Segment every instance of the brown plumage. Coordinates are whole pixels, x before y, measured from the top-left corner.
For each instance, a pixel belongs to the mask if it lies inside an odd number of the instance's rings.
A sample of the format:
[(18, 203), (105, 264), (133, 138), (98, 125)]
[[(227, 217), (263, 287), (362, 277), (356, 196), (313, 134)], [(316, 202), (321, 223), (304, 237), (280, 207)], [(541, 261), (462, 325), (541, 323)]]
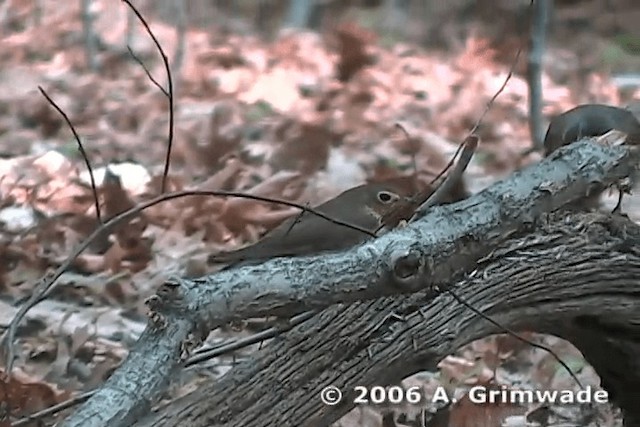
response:
[[(602, 135), (612, 130), (617, 130), (629, 134), (629, 141), (640, 140), (640, 123), (633, 113), (623, 108), (599, 104), (584, 104), (567, 111), (552, 119), (544, 140), (545, 157), (549, 155), (560, 147), (577, 141), (584, 137), (593, 137)], [(599, 207), (600, 192), (588, 196), (571, 207), (581, 210), (591, 210)], [(621, 191), (616, 210), (620, 207), (622, 193)]]
[(592, 137), (602, 135), (614, 129), (631, 135), (640, 135), (640, 123), (630, 111), (617, 107), (599, 104), (587, 104), (578, 106), (555, 117), (551, 121), (544, 140), (544, 153), (546, 157), (560, 147), (577, 141), (583, 137)]
[[(210, 261), (217, 263), (235, 263), (247, 261), (258, 261), (276, 257), (309, 255), (324, 252), (342, 250), (363, 242), (372, 237), (365, 233), (335, 223), (309, 212), (304, 212), (286, 220), (254, 244), (234, 251), (216, 254), (210, 257)], [(386, 184), (364, 184), (345, 191), (334, 198), (316, 207), (316, 210), (334, 219), (351, 224), (375, 233), (380, 225), (380, 218), (389, 211), (395, 202), (401, 199), (398, 189)]]

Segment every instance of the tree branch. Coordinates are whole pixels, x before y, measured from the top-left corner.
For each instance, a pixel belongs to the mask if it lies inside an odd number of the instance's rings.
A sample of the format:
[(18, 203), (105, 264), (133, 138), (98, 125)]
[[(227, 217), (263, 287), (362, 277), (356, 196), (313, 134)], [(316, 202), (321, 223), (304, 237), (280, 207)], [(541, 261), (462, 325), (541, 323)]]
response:
[[(336, 421), (353, 408), (354, 386), (391, 385), (418, 371), (433, 370), (443, 358), (469, 342), (502, 331), (476, 315), (445, 293), (433, 298), (425, 291), (410, 295), (331, 307), (271, 343), (220, 379), (201, 384), (195, 392), (173, 401), (135, 426), (139, 427), (184, 425), (195, 426), (324, 426)], [(536, 232), (522, 234), (497, 247), (493, 254), (479, 264), (477, 272), (454, 285), (455, 292), (471, 304), (509, 328), (551, 334), (565, 338), (579, 348), (601, 377), (602, 385), (623, 410), (626, 426), (635, 426), (640, 419), (634, 391), (640, 386), (639, 337), (640, 289), (640, 227), (625, 218), (601, 214), (564, 214), (541, 220)], [(322, 404), (320, 391), (329, 384), (343, 391), (343, 404), (332, 406)]]
[[(162, 286), (150, 301), (153, 321), (147, 328), (125, 362), (92, 398), (83, 404), (63, 425), (68, 426), (130, 425), (139, 416), (148, 412), (148, 403), (160, 392), (192, 348), (200, 343), (210, 330), (235, 319), (269, 315), (290, 316), (307, 310), (324, 308), (333, 303), (375, 299), (381, 296), (422, 291), (421, 305), (435, 297), (434, 287), (447, 285), (476, 268), (477, 261), (487, 255), (512, 235), (539, 219), (542, 214), (574, 201), (589, 190), (606, 186), (630, 174), (638, 160), (638, 150), (628, 147), (606, 147), (604, 143), (621, 143), (625, 137), (613, 132), (591, 142), (580, 142), (559, 150), (538, 164), (519, 172), (466, 200), (456, 204), (434, 207), (429, 214), (417, 221), (349, 251), (312, 257), (275, 259), (263, 264), (232, 269), (198, 280), (178, 279)], [(427, 347), (436, 357), (462, 343), (464, 335), (452, 334), (447, 322), (462, 324), (473, 316), (447, 298), (439, 297), (433, 302), (439, 307), (446, 298), (448, 316), (429, 311), (429, 334), (420, 345), (434, 345), (433, 337), (440, 337), (439, 349)], [(359, 354), (362, 348), (354, 347), (349, 331), (359, 332), (350, 326), (325, 344), (331, 347), (325, 357), (330, 359)], [(376, 300), (353, 305), (338, 312), (332, 309), (323, 313), (335, 322), (337, 314), (362, 311), (391, 300)], [(300, 401), (289, 401), (297, 410), (317, 408), (318, 402), (309, 400), (308, 395)], [(365, 332), (377, 325), (385, 325), (386, 320), (376, 316), (365, 323), (355, 322)], [(340, 378), (304, 373), (303, 377), (322, 385)], [(247, 385), (247, 397), (264, 398), (265, 390), (255, 392)], [(399, 364), (406, 368), (412, 363), (399, 359)], [(478, 301), (467, 294), (468, 302)], [(342, 341), (336, 350), (336, 340)], [(351, 382), (358, 378), (347, 376)], [(286, 359), (296, 359), (289, 354)]]

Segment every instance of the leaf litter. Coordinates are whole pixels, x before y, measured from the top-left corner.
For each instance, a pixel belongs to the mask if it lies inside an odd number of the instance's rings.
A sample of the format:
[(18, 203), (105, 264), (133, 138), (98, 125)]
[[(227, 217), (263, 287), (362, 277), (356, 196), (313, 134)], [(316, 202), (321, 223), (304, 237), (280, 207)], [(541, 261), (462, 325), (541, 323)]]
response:
[[(290, 30), (268, 43), (256, 37), (188, 30), (176, 110), (176, 134), (169, 182), (170, 190), (197, 189), (239, 191), (315, 205), (362, 181), (406, 177), (413, 174), (414, 159), (424, 184), (439, 172), (505, 78), (510, 66), (494, 40), (470, 35), (456, 53), (445, 53), (400, 43), (384, 49), (373, 32), (349, 22), (325, 36)], [(0, 112), (0, 201), (0, 326), (5, 329), (16, 310), (14, 304), (29, 294), (36, 280), (61, 262), (72, 247), (94, 230), (97, 224), (87, 172), (63, 120), (36, 90), (44, 85), (78, 129), (98, 176), (100, 205), (108, 219), (158, 191), (168, 131), (167, 101), (123, 48), (125, 9), (100, 0), (96, 32), (107, 48), (100, 53), (103, 75), (86, 72), (77, 4), (56, 7), (42, 16), (42, 28), (29, 27), (0, 37)], [(10, 377), (0, 370), (0, 400), (8, 403), (14, 416), (32, 413), (100, 384), (120, 362), (146, 324), (143, 302), (172, 273), (193, 277), (210, 272), (206, 263), (207, 254), (251, 243), (297, 210), (241, 198), (187, 197), (157, 205), (104, 235), (78, 259), (48, 300), (32, 309), (19, 333), (17, 367)], [(443, 383), (453, 395), (471, 384), (502, 384), (512, 387), (572, 387), (555, 362), (540, 351), (499, 335), (475, 342), (444, 360), (436, 374), (420, 373), (404, 380), (402, 386), (419, 385), (427, 394)], [(523, 73), (516, 73), (491, 109), (478, 131), (484, 143), (468, 171), (465, 185), (475, 192), (485, 177), (507, 173), (520, 165), (520, 153), (530, 145), (527, 124), (527, 84)], [(449, 410), (447, 425), (464, 426), (480, 418), (497, 423), (541, 408), (468, 406), (463, 399)], [(543, 114), (559, 113), (581, 100), (576, 94), (544, 74), (544, 92), (549, 99)], [(138, 33), (131, 46), (155, 77), (164, 75), (152, 44)], [(586, 82), (591, 98), (621, 105), (620, 93), (605, 79), (596, 75)], [(384, 412), (359, 407), (337, 424), (381, 426)], [(396, 425), (416, 425), (426, 408), (406, 406), (392, 410)], [(176, 45), (174, 28), (147, 16), (164, 48), (171, 53)], [(576, 350), (564, 341), (543, 337), (558, 353), (581, 360)], [(211, 333), (208, 346), (249, 333), (225, 329)], [(595, 372), (583, 369), (588, 383), (597, 383)], [(220, 373), (232, 365), (231, 357), (222, 357)], [(550, 53), (566, 60), (572, 54), (552, 49)], [(612, 423), (612, 414), (603, 408), (600, 415)], [(254, 351), (250, 347), (235, 354), (242, 356)], [(397, 130), (400, 123), (411, 139)]]

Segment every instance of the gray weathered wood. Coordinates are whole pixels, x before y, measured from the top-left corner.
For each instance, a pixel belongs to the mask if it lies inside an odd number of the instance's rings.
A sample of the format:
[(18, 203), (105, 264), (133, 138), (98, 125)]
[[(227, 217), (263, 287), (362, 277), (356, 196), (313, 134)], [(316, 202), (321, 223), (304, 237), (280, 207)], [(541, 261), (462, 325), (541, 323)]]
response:
[[(98, 391), (61, 425), (68, 426), (129, 426), (138, 417), (148, 412), (148, 403), (161, 392), (172, 374), (180, 365), (179, 357), (184, 350), (196, 345), (209, 331), (234, 319), (270, 315), (290, 316), (304, 311), (324, 308), (334, 303), (373, 300), (345, 309), (358, 311), (382, 303), (374, 298), (422, 290), (432, 297), (434, 286), (448, 284), (476, 268), (476, 263), (513, 234), (539, 219), (542, 214), (575, 200), (592, 187), (607, 185), (629, 174), (638, 160), (638, 151), (625, 147), (609, 147), (596, 143), (583, 141), (561, 149), (540, 163), (517, 173), (461, 203), (434, 208), (430, 214), (409, 225), (349, 251), (314, 257), (272, 260), (263, 264), (224, 271), (200, 280), (181, 280), (162, 286), (152, 303), (156, 319), (166, 322), (167, 328), (149, 326), (125, 362)], [(464, 324), (464, 313), (450, 312), (450, 317), (434, 318), (433, 330), (445, 334), (448, 345), (461, 343), (457, 328), (451, 328), (450, 323)], [(330, 351), (326, 357), (349, 354), (356, 356), (353, 339), (344, 328), (339, 328), (338, 348)], [(372, 328), (377, 324), (375, 319), (365, 318), (359, 328)], [(318, 403), (304, 400), (291, 405), (314, 408)], [(265, 395), (265, 389), (249, 390), (246, 397)], [(611, 142), (616, 139), (608, 135), (598, 140)], [(334, 320), (337, 313), (329, 310), (327, 315)], [(314, 381), (324, 379), (305, 372)], [(296, 358), (296, 353), (280, 356)], [(331, 341), (326, 345), (335, 346), (337, 341)], [(437, 344), (432, 340), (426, 340), (426, 344)]]

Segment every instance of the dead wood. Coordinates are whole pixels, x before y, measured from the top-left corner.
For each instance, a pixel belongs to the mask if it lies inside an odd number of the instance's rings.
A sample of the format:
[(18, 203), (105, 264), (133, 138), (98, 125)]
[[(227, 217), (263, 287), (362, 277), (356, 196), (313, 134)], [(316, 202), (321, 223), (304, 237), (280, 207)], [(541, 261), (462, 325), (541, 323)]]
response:
[[(420, 370), (433, 369), (440, 360), (466, 343), (500, 331), (459, 304), (446, 293), (433, 299), (425, 291), (416, 294), (330, 308), (286, 334), (219, 381), (205, 384), (195, 392), (163, 408), (150, 419), (135, 425), (146, 426), (321, 426), (337, 420), (354, 406), (328, 407), (319, 398), (322, 387), (332, 384), (344, 391), (355, 385), (392, 384)], [(476, 274), (453, 285), (457, 294), (504, 325), (517, 330), (533, 330), (558, 336), (571, 341), (595, 368), (611, 398), (622, 408), (626, 425), (637, 425), (640, 415), (636, 400), (640, 379), (640, 227), (625, 218), (601, 214), (567, 214), (558, 214), (537, 224), (535, 232), (514, 238), (499, 247), (491, 257), (479, 264)], [(353, 395), (343, 398), (344, 403), (353, 399)]]
[[(127, 359), (94, 396), (65, 421), (64, 426), (128, 426), (149, 412), (149, 402), (162, 391), (188, 351), (212, 329), (237, 318), (278, 314), (288, 316), (346, 301), (353, 304), (329, 308), (287, 334), (284, 341), (267, 349), (214, 384), (202, 387), (198, 393), (177, 401), (158, 414), (148, 425), (227, 425), (231, 426), (278, 425), (325, 425), (350, 410), (350, 405), (325, 408), (317, 397), (321, 388), (331, 383), (345, 390), (350, 386), (391, 383), (415, 371), (433, 368), (444, 356), (472, 340), (497, 331), (446, 295), (436, 295), (434, 285), (446, 286), (478, 268), (478, 261), (498, 247), (508, 248), (515, 236), (535, 241), (535, 254), (510, 251), (508, 256), (496, 254), (490, 264), (482, 263), (488, 273), (456, 283), (456, 290), (463, 298), (507, 326), (557, 334), (566, 337), (580, 348), (593, 346), (594, 355), (585, 350), (585, 355), (599, 370), (597, 351), (604, 347), (598, 337), (611, 339), (611, 334), (590, 335), (593, 312), (608, 322), (617, 318), (629, 326), (638, 307), (632, 298), (635, 284), (631, 271), (616, 282), (611, 277), (614, 268), (633, 268), (632, 250), (607, 258), (608, 239), (596, 239), (602, 229), (606, 231), (606, 218), (580, 223), (582, 217), (569, 217), (567, 224), (579, 221), (573, 229), (558, 221), (543, 221), (545, 213), (575, 200), (591, 188), (598, 190), (632, 173), (639, 152), (627, 147), (609, 147), (591, 142), (583, 142), (561, 149), (537, 165), (516, 174), (463, 202), (435, 208), (426, 216), (408, 226), (346, 252), (313, 257), (285, 258), (222, 272), (197, 281), (179, 280), (162, 287), (152, 301), (153, 320)], [(634, 414), (616, 388), (633, 380), (618, 371), (604, 382), (629, 417)], [(566, 254), (574, 257), (566, 262), (575, 265), (586, 254), (593, 271), (586, 279), (581, 274), (567, 275), (560, 265)], [(582, 247), (573, 253), (568, 238), (581, 243), (588, 227), (599, 227), (589, 252)], [(616, 369), (632, 367), (633, 359), (623, 360), (627, 347), (622, 345)], [(632, 223), (621, 228), (635, 236)], [(549, 257), (533, 261), (538, 252)], [(619, 251), (632, 245), (612, 245)], [(597, 281), (598, 275), (607, 275), (607, 280)], [(612, 359), (602, 356), (602, 365)], [(602, 258), (603, 266), (593, 262)], [(521, 261), (511, 262), (516, 254)]]

